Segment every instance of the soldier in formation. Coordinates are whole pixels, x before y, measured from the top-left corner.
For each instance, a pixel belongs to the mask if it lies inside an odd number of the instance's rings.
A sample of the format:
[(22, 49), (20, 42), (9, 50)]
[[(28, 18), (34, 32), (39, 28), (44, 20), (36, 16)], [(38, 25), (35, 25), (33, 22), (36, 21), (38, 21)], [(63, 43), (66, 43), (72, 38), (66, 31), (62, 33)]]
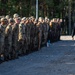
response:
[(5, 49), (4, 51), (5, 43), (5, 31), (7, 24), (6, 23), (6, 19), (5, 18), (1, 18), (0, 31), (0, 60), (4, 61)]

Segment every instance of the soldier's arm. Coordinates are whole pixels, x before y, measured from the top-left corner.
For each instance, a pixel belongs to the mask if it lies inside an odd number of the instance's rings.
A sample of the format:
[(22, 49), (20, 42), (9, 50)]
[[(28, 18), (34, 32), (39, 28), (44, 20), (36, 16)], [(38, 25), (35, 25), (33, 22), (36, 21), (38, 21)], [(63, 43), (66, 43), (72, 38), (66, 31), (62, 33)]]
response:
[(17, 28), (16, 24), (14, 24), (12, 30), (14, 32), (15, 32)]
[(19, 34), (18, 38), (19, 36), (18, 41), (22, 41), (23, 39), (23, 34), (22, 29), (22, 25), (20, 23), (19, 28)]
[(10, 34), (9, 33), (9, 26), (7, 26), (5, 32), (6, 35)]
[(3, 32), (2, 29), (1, 24), (0, 27), (0, 33)]

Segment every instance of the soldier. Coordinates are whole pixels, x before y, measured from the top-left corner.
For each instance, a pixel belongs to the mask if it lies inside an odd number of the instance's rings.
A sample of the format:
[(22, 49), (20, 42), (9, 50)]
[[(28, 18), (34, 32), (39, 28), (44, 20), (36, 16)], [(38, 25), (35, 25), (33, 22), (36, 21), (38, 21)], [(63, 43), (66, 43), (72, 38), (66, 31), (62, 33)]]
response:
[(21, 23), (19, 25), (19, 33), (18, 37), (19, 45), (20, 49), (19, 47), (20, 51), (21, 56), (22, 55), (26, 53), (25, 45), (26, 41), (24, 40), (26, 40), (25, 33), (25, 24), (24, 26), (26, 18), (24, 18), (26, 17), (22, 18)]
[(39, 37), (38, 39), (39, 30), (37, 26), (38, 21), (35, 19), (34, 24), (35, 27), (34, 32), (35, 30), (34, 37), (34, 42), (33, 40), (34, 44), (34, 49), (37, 50), (38, 50), (38, 43), (39, 39), (38, 41)]
[(9, 20), (9, 24), (6, 28), (5, 30), (6, 40), (5, 38), (6, 42), (5, 40), (6, 46), (5, 44), (6, 48), (4, 49), (6, 49), (5, 56), (6, 57), (5, 60), (12, 59), (12, 53), (13, 55), (12, 48), (12, 28), (14, 24), (14, 21), (11, 17)]
[(6, 19), (5, 18), (1, 18), (0, 31), (0, 60), (3, 61), (4, 61), (4, 45), (5, 35), (6, 23), (5, 24)]
[(57, 26), (58, 38), (57, 40), (60, 40), (61, 30), (61, 26), (60, 21), (61, 20), (57, 19)]
[(49, 19), (47, 18), (45, 18), (45, 35), (44, 33), (45, 39), (44, 37), (45, 42), (44, 43), (46, 44), (48, 40), (49, 28), (50, 30), (49, 23)]
[(34, 44), (33, 40), (34, 42), (35, 32), (35, 27), (34, 22), (34, 18), (32, 18), (30, 22), (30, 28), (31, 26), (30, 35), (30, 48), (32, 52), (34, 49)]
[(46, 26), (45, 21), (42, 17), (42, 23), (41, 21), (42, 25), (42, 43), (41, 43), (43, 47), (44, 43), (44, 39), (45, 35), (44, 37), (45, 31), (45, 24)]
[(40, 49), (42, 44), (42, 32), (43, 28), (42, 30), (42, 24), (43, 20), (42, 17), (39, 17), (39, 21), (37, 25), (38, 26), (39, 34), (38, 36), (39, 40), (39, 44), (38, 49)]
[(18, 56), (18, 51), (19, 53), (18, 48), (18, 39), (19, 29), (20, 19), (18, 18), (13, 19), (15, 20), (15, 24), (13, 25), (12, 32), (13, 33), (12, 36), (13, 34), (12, 38), (13, 42), (12, 40), (13, 52), (13, 58), (17, 58)]
[(27, 51), (25, 52), (29, 53), (31, 51), (30, 48), (30, 34), (31, 28), (30, 23), (31, 19), (27, 19), (25, 23), (26, 27), (26, 39), (27, 47)]

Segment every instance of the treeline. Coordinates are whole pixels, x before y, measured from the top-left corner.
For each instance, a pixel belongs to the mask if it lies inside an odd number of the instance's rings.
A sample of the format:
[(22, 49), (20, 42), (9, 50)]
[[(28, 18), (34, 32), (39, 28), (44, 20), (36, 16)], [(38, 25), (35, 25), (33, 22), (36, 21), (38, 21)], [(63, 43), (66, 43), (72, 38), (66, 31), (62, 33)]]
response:
[[(17, 13), (21, 16), (26, 16), (27, 17), (32, 15), (35, 16), (36, 12), (35, 14), (36, 6), (36, 0), (0, 0), (0, 15), (4, 15), (8, 14), (13, 15), (15, 13)], [(46, 17), (44, 16), (48, 16), (50, 18), (57, 17), (61, 18), (65, 16), (66, 15), (68, 15), (68, 8), (69, 10), (68, 5), (69, 0), (39, 0), (39, 16)]]

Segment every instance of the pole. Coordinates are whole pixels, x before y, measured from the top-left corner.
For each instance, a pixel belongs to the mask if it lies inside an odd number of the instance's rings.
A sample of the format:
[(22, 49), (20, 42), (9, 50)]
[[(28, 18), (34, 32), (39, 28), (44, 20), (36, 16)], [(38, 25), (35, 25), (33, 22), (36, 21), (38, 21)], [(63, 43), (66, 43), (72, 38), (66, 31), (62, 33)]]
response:
[(71, 0), (69, 0), (69, 36), (71, 33)]
[(38, 0), (36, 0), (36, 20), (38, 20)]

